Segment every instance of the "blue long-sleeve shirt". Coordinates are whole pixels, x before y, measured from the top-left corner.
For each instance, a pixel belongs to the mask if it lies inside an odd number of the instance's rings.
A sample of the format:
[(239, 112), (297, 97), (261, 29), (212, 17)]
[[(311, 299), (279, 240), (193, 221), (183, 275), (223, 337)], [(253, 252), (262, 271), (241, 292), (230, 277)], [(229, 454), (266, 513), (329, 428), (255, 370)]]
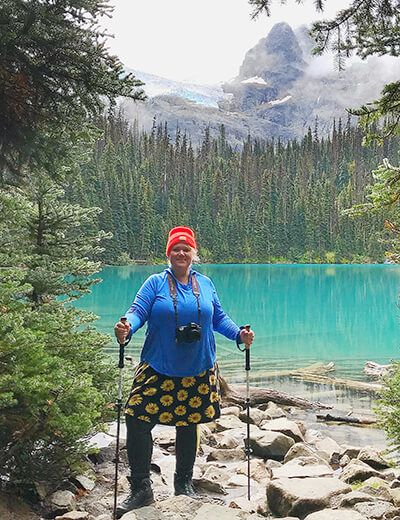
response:
[[(201, 340), (191, 343), (177, 343), (175, 339), (175, 330), (176, 326), (173, 302), (168, 285), (168, 272), (174, 276), (172, 270), (168, 268), (161, 273), (152, 275), (143, 284), (126, 314), (127, 319), (131, 326), (131, 333), (135, 332), (147, 322), (147, 327), (144, 344), (141, 354), (141, 361), (147, 362), (158, 372), (166, 375), (180, 377), (196, 375), (213, 366), (216, 359), (216, 346), (213, 332), (217, 331), (229, 339), (236, 340), (240, 334), (240, 329), (223, 310), (213, 283), (207, 276), (195, 272), (200, 292), (201, 323)], [(189, 283), (185, 285), (181, 283), (174, 277), (176, 283), (178, 319), (178, 327), (192, 322), (198, 323), (198, 310), (196, 298), (192, 291), (191, 276), (189, 276)]]

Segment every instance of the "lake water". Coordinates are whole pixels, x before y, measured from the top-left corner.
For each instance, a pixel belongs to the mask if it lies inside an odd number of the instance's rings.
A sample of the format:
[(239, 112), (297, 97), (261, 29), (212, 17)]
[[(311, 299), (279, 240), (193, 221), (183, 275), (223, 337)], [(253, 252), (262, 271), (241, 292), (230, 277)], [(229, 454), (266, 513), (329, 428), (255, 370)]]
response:
[[(270, 372), (302, 367), (318, 361), (333, 361), (336, 366), (335, 376), (364, 380), (363, 370), (365, 361), (370, 360), (383, 364), (399, 357), (399, 336), (400, 326), (398, 300), (400, 281), (400, 266), (387, 265), (202, 265), (195, 268), (213, 279), (225, 311), (239, 324), (250, 323), (257, 336), (252, 349), (251, 384), (263, 385), (345, 407), (362, 408), (371, 406), (371, 396), (297, 381), (285, 376), (270, 378)], [(76, 304), (80, 307), (92, 311), (99, 316), (98, 328), (111, 334), (114, 324), (129, 306), (138, 289), (148, 275), (162, 270), (163, 266), (106, 267), (99, 276), (104, 280)], [(243, 354), (237, 350), (234, 343), (217, 334), (218, 358), (222, 373), (232, 382), (243, 382), (245, 377)], [(133, 338), (127, 350), (134, 358), (138, 357), (144, 334), (142, 329)], [(109, 350), (116, 353), (117, 345), (112, 343)]]

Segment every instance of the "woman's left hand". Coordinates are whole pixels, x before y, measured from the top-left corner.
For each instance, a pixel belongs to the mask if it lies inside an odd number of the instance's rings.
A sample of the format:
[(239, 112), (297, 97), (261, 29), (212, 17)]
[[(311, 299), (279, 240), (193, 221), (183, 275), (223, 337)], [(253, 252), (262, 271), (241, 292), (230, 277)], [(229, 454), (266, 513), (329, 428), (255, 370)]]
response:
[(242, 329), (240, 333), (240, 337), (242, 342), (247, 346), (250, 346), (252, 343), (254, 339), (254, 333), (252, 330)]

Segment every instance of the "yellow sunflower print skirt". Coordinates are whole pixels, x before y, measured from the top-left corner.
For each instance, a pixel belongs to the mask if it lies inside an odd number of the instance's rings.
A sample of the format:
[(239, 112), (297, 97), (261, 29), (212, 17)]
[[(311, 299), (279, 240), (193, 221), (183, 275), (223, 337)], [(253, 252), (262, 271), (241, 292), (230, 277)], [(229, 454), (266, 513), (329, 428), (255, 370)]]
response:
[(130, 394), (125, 407), (125, 414), (129, 415), (149, 423), (176, 426), (187, 426), (193, 424), (210, 422), (220, 417), (220, 394), (218, 382), (218, 369), (217, 365), (195, 376), (181, 377), (171, 377), (158, 373), (147, 363), (141, 362), (136, 369)]

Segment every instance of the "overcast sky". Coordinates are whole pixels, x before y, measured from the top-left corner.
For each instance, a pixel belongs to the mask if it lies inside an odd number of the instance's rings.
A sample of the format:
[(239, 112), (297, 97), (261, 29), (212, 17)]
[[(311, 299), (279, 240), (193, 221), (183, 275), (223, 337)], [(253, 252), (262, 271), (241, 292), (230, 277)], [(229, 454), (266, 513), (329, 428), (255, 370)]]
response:
[[(119, 57), (125, 66), (172, 79), (197, 83), (217, 83), (228, 80), (236, 76), (247, 50), (254, 46), (261, 38), (266, 36), (273, 25), (284, 20), (294, 28), (321, 18), (321, 14), (315, 11), (313, 0), (304, 0), (304, 5), (297, 5), (294, 0), (288, 0), (286, 6), (281, 6), (279, 0), (274, 1), (272, 7), (272, 15), (269, 19), (264, 13), (255, 21), (251, 19), (251, 7), (246, 0), (110, 0), (115, 7), (112, 20), (104, 19), (103, 24), (114, 37), (108, 43), (111, 51)], [(349, 0), (333, 0), (328, 2), (323, 17), (330, 17), (349, 4)]]

